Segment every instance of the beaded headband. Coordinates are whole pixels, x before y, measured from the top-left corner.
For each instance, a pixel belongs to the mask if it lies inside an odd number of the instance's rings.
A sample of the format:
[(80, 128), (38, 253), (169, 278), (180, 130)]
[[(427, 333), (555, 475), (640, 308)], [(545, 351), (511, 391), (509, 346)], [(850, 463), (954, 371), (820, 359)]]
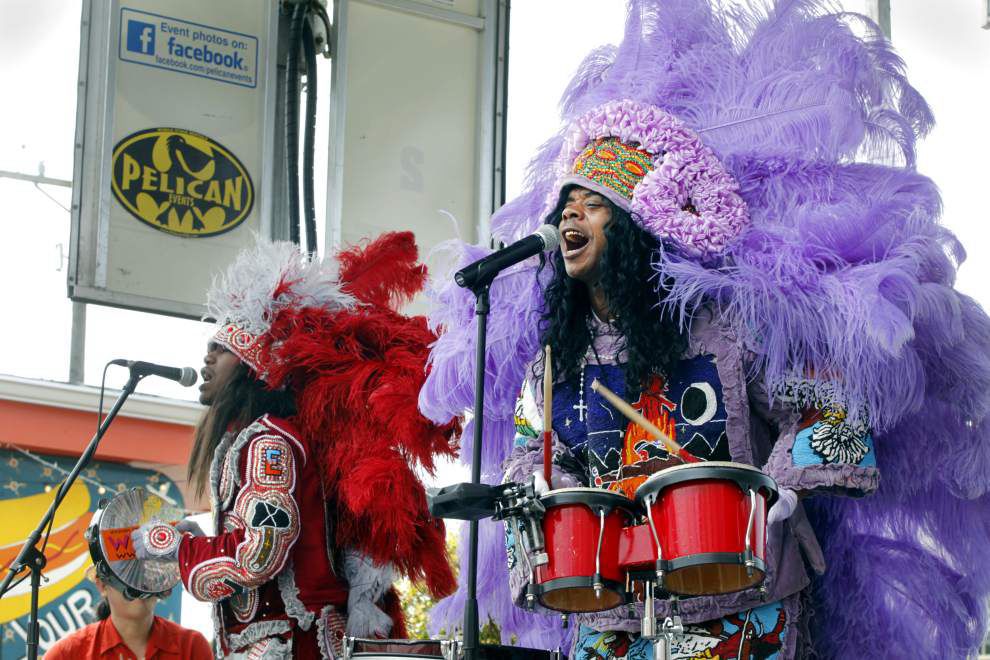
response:
[(237, 356), (241, 361), (246, 363), (260, 376), (264, 373), (260, 366), (261, 346), (256, 335), (244, 330), (234, 323), (228, 322), (219, 325), (212, 339)]

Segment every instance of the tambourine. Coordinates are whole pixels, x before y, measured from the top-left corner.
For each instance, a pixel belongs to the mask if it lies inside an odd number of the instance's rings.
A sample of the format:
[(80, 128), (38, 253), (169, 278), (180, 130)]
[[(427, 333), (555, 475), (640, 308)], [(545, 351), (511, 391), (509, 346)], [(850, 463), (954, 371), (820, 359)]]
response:
[(153, 520), (174, 524), (184, 518), (183, 510), (168, 503), (157, 495), (138, 487), (101, 501), (86, 532), (90, 553), (99, 577), (123, 593), (128, 598), (165, 597), (181, 580), (177, 561), (141, 560), (136, 558), (131, 533), (144, 524)]

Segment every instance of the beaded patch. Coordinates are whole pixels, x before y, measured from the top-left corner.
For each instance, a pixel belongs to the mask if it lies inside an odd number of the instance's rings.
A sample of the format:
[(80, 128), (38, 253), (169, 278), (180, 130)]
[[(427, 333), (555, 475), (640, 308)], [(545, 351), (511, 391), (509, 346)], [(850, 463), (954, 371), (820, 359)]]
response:
[(177, 530), (171, 525), (166, 523), (161, 523), (146, 527), (144, 531), (144, 541), (146, 550), (152, 557), (161, 558), (170, 558), (174, 557), (181, 540), (181, 536)]
[(293, 495), (296, 475), (295, 457), (288, 441), (278, 436), (266, 434), (253, 437), (247, 446), (246, 482), (238, 494), (228, 518), (239, 521), (244, 530), (244, 540), (236, 547), (235, 557), (216, 557), (203, 562), (191, 570), (188, 581), (189, 590), (197, 599), (215, 601), (258, 587), (275, 577), (284, 566), (300, 531), (300, 519), (298, 507)]

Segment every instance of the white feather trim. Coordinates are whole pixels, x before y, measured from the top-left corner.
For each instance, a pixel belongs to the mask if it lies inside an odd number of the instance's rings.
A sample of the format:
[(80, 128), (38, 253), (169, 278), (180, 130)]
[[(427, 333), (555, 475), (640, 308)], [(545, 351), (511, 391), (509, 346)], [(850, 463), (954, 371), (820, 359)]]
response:
[(386, 637), (394, 624), (390, 617), (376, 605), (381, 597), (392, 584), (395, 574), (394, 568), (390, 565), (377, 565), (367, 556), (353, 549), (348, 549), (344, 551), (343, 573), (349, 585), (347, 635), (364, 638)]
[[(273, 242), (256, 236), (256, 244), (240, 253), (226, 271), (215, 278), (207, 296), (208, 316), (221, 325), (232, 322), (245, 331), (257, 336), (265, 334), (278, 314), (287, 308), (310, 307), (321, 307), (331, 312), (352, 308), (358, 304), (354, 298), (342, 290), (339, 280), (339, 265), (335, 257), (311, 262), (292, 242)], [(280, 287), (285, 290), (275, 299), (275, 293)]]

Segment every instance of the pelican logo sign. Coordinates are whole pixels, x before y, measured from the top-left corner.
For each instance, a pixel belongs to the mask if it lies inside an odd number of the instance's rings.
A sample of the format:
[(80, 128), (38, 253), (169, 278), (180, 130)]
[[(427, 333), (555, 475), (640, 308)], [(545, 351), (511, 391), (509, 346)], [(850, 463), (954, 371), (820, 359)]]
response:
[(227, 149), (204, 135), (176, 128), (155, 128), (137, 132), (121, 140), (114, 149), (112, 160), (112, 188), (115, 197), (134, 217), (158, 230), (185, 237), (213, 236), (231, 230), (243, 222), (250, 212), (254, 201), (253, 183), (241, 162)]

